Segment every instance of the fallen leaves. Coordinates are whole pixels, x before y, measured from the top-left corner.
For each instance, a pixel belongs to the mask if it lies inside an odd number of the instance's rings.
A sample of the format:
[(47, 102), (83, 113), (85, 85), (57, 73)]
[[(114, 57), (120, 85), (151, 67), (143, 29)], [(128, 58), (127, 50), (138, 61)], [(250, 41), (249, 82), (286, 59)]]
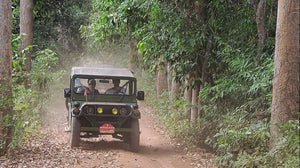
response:
[(77, 167), (83, 167), (106, 168), (110, 167), (113, 168), (117, 168), (116, 163), (116, 153), (109, 151), (97, 151), (83, 150), (80, 148), (76, 148), (72, 149), (69, 144), (67, 136), (65, 132), (60, 128), (54, 128), (50, 129), (46, 129), (42, 132), (39, 133), (43, 136), (39, 135), (32, 139), (20, 148), (14, 150), (14, 153), (7, 157), (0, 158), (0, 167), (10, 168), (41, 167), (54, 168)]

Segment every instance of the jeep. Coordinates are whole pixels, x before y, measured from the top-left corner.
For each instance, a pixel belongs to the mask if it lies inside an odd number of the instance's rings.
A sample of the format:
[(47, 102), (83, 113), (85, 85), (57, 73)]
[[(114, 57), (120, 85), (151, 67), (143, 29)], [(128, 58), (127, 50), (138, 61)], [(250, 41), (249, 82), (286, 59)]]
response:
[(80, 146), (80, 138), (100, 137), (98, 135), (112, 135), (113, 138), (117, 138), (129, 144), (129, 149), (134, 152), (138, 152), (140, 138), (139, 119), (142, 117), (138, 108), (137, 100), (144, 100), (144, 91), (137, 91), (137, 83), (136, 79), (131, 71), (125, 68), (115, 68), (111, 66), (104, 66), (102, 67), (74, 67), (71, 69), (70, 82), (70, 87), (65, 89), (64, 90), (64, 97), (66, 98), (68, 113), (68, 122), (70, 138), (70, 147), (76, 147)]

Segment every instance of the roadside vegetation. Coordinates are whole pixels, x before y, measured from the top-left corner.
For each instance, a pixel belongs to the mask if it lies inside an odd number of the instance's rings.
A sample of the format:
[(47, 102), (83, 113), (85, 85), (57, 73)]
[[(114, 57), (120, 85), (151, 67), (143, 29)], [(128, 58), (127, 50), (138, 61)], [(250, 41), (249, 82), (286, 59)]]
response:
[[(27, 140), (31, 138), (40, 127), (44, 116), (47, 112), (47, 100), (52, 96), (50, 91), (52, 80), (58, 80), (62, 77), (63, 71), (54, 70), (58, 67), (59, 59), (56, 53), (49, 49), (41, 50), (34, 52), (33, 57), (36, 58), (32, 62), (32, 71), (28, 73), (24, 71), (25, 63), (25, 53), (30, 49), (23, 50), (22, 52), (18, 52), (19, 40), (20, 39), (17, 35), (13, 40), (13, 49), (14, 53), (13, 66), (13, 89), (14, 115), (10, 119), (8, 123), (14, 128), (14, 136), (10, 146), (12, 150), (16, 147), (22, 146)], [(31, 79), (31, 83), (29, 84), (29, 78)], [(29, 85), (31, 86), (27, 88), (28, 84)]]
[[(10, 147), (11, 151), (25, 143), (41, 126), (47, 110), (47, 101), (53, 95), (48, 91), (58, 86), (51, 85), (53, 80), (68, 79), (68, 73), (62, 67), (103, 64), (114, 62), (118, 66), (126, 66), (135, 71), (139, 78), (139, 90), (145, 90), (146, 104), (153, 106), (160, 121), (168, 130), (171, 136), (191, 149), (205, 146), (216, 153), (215, 164), (220, 167), (300, 167), (300, 141), (299, 110), (288, 119), (281, 123), (275, 123), (270, 117), (275, 115), (272, 106), (274, 69), (276, 65), (274, 61), (275, 53), (277, 10), (279, 5), (277, 1), (255, 0), (243, 0), (232, 4), (222, 0), (172, 1), (151, 0), (147, 1), (126, 0), (122, 1), (114, 0), (94, 0), (56, 1), (44, 0), (36, 2), (34, 9), (34, 38), (35, 44), (28, 46), (20, 51), (19, 47), (24, 34), (20, 34), (19, 28), (20, 8), (19, 0), (13, 0), (13, 10), (12, 45), (13, 53), (12, 68), (13, 108), (14, 112), (13, 116), (3, 118), (2, 124), (4, 128), (13, 128), (14, 134)], [(26, 63), (28, 52), (32, 58), (31, 63), (32, 67), (30, 73), (26, 69)], [(278, 136), (273, 134), (271, 130), (274, 126), (278, 127)], [(0, 148), (5, 147), (5, 142), (1, 141)], [(293, 85), (299, 87), (299, 81)]]
[[(86, 8), (79, 5), (82, 1), (74, 1), (71, 3), (65, 2), (55, 3), (57, 2), (40, 1), (34, 4), (34, 16), (35, 20), (34, 25), (35, 32), (34, 41), (37, 43), (30, 45), (23, 49), (20, 49), (22, 36), (23, 38), (27, 34), (20, 34), (19, 26), (20, 22), (20, 1), (16, 0), (12, 2), (13, 11), (12, 14), (12, 50), (13, 54), (12, 65), (12, 85), (13, 97), (12, 99), (14, 112), (12, 116), (8, 116), (4, 117), (3, 127), (7, 129), (12, 127), (13, 131), (13, 137), (9, 146), (10, 150), (9, 154), (13, 154), (15, 148), (19, 148), (34, 136), (36, 136), (36, 131), (40, 130), (41, 126), (46, 123), (48, 115), (49, 100), (56, 94), (52, 91), (60, 87), (60, 82), (53, 86), (53, 81), (61, 81), (62, 78), (67, 77), (66, 72), (62, 67), (66, 58), (71, 62), (75, 62), (74, 59), (79, 57), (78, 51), (82, 50), (83, 44), (80, 38), (80, 34), (75, 32), (84, 21), (82, 17)], [(27, 54), (31, 54), (31, 72), (26, 71)], [(1, 150), (6, 145), (4, 140), (0, 144)], [(81, 9), (81, 14), (72, 15), (72, 12), (78, 13)], [(72, 49), (74, 54), (66, 54)], [(69, 32), (75, 33), (73, 37)], [(89, 3), (84, 3), (87, 7)]]
[[(189, 104), (181, 98), (177, 100), (169, 100), (169, 92), (164, 92), (158, 100), (157, 98), (154, 78), (152, 73), (146, 73), (139, 85), (146, 94), (146, 104), (154, 108), (159, 117), (159, 122), (166, 127), (171, 137), (188, 147), (192, 151), (198, 147), (203, 147), (216, 152), (215, 164), (220, 167), (297, 167), (299, 166), (299, 128), (299, 120), (293, 120), (281, 126), (283, 136), (275, 140), (277, 145), (271, 149), (270, 146), (270, 116), (268, 108), (264, 114), (260, 114), (256, 111), (251, 111), (251, 105), (244, 104), (240, 106), (233, 106), (230, 108), (224, 104), (230, 104), (230, 99), (222, 99), (217, 102), (213, 101), (214, 105), (209, 106), (205, 106), (205, 114), (198, 120), (196, 124), (190, 124), (190, 120), (184, 115), (184, 110)], [(223, 109), (221, 112), (218, 108)]]

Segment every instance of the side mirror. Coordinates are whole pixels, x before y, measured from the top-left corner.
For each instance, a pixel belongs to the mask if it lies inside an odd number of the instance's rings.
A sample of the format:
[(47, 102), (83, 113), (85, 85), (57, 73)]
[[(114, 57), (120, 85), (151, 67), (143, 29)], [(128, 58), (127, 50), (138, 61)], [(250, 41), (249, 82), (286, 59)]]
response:
[(71, 97), (71, 92), (70, 88), (65, 88), (64, 91), (64, 97), (67, 98)]
[(140, 100), (144, 100), (144, 91), (138, 91), (137, 94), (137, 99)]

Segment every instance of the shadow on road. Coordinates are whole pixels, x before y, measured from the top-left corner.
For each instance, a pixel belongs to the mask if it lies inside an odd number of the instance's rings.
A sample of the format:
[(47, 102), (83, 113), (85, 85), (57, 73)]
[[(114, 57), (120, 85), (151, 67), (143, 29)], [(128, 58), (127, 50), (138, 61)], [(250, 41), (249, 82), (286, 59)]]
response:
[[(80, 143), (80, 147), (78, 147), (82, 150), (91, 151), (101, 151), (103, 152), (115, 150), (119, 150), (127, 152), (130, 152), (128, 144), (122, 141), (113, 139), (109, 140), (102, 140), (98, 138), (90, 139), (82, 138)], [(164, 148), (148, 145), (146, 146), (141, 144), (140, 147), (140, 149), (138, 153), (144, 155), (150, 155), (155, 154), (156, 156), (163, 155), (163, 156), (174, 153), (174, 149), (170, 147), (164, 147)]]
[(100, 150), (104, 151), (115, 150), (129, 150), (129, 148), (128, 144), (118, 140), (113, 140), (109, 141), (105, 140), (99, 140), (99, 138), (93, 139), (86, 139), (82, 138), (80, 144), (80, 148), (83, 150), (97, 151)]

